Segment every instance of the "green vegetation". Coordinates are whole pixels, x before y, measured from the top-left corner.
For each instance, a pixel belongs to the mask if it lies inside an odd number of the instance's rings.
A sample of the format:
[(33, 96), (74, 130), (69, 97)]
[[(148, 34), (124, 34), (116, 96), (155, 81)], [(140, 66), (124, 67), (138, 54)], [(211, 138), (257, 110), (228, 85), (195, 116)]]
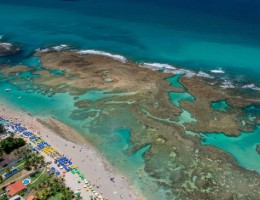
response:
[(9, 137), (5, 139), (0, 142), (0, 149), (3, 149), (4, 152), (8, 154), (12, 152), (13, 150), (18, 149), (26, 144), (26, 142), (21, 138), (20, 138)]
[(36, 177), (32, 177), (32, 184), (29, 185), (30, 190), (31, 189), (35, 189), (39, 188), (39, 186), (38, 188), (39, 184), (45, 181), (50, 178), (50, 175), (46, 172), (42, 172), (44, 173), (40, 173), (36, 175), (34, 176)]
[(63, 194), (61, 193), (59, 193), (54, 196), (48, 199), (51, 200), (62, 200), (63, 196)]
[(0, 200), (8, 200), (8, 198), (5, 194), (4, 196), (2, 196), (1, 195)]
[(29, 170), (31, 169), (32, 166), (35, 170), (36, 169), (40, 167), (44, 164), (44, 157), (42, 156), (40, 156), (36, 154), (30, 154), (32, 155), (27, 156), (29, 155), (25, 155), (24, 160), (25, 160), (24, 167)]
[(0, 126), (0, 133), (4, 133), (5, 131), (5, 129), (3, 125), (1, 123)]
[(37, 186), (40, 188), (35, 194), (35, 199), (38, 200), (59, 199), (62, 200), (69, 200), (74, 199), (74, 195), (70, 188), (66, 187), (61, 178), (52, 177), (42, 182)]

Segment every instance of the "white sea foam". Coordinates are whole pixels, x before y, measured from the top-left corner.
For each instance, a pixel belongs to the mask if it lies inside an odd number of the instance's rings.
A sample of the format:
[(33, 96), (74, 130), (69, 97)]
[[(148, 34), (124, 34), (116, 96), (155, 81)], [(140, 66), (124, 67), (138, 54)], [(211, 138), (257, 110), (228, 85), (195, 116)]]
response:
[(193, 77), (197, 75), (196, 73), (190, 70), (182, 69), (178, 69), (174, 71), (176, 72), (174, 73), (179, 74), (184, 74), (185, 77)]
[(221, 68), (217, 68), (219, 69), (209, 70), (213, 73), (225, 73), (225, 71)]
[(61, 44), (61, 45), (54, 46), (49, 48), (41, 49), (36, 49), (35, 51), (43, 53), (54, 51), (58, 51), (67, 50), (71, 48), (69, 46), (65, 44)]
[(164, 69), (175, 70), (176, 68), (168, 64), (156, 63), (144, 63), (140, 64), (143, 65), (143, 66), (148, 68), (155, 69), (155, 70), (158, 69)]
[(231, 81), (229, 80), (224, 80), (224, 81), (220, 86), (220, 87), (225, 88), (235, 88), (235, 87)]
[(260, 87), (258, 87), (254, 84), (247, 84), (241, 87), (244, 89), (249, 89), (247, 88), (255, 90), (260, 91)]
[(209, 78), (207, 79), (212, 79), (215, 77), (213, 76), (212, 76), (202, 71), (198, 71), (200, 72), (196, 74), (196, 76), (200, 77)]
[(10, 50), (11, 49), (13, 45), (10, 43), (0, 43), (0, 46), (6, 49), (6, 50)]
[(184, 73), (183, 70), (181, 73), (180, 69), (177, 69), (173, 66), (168, 64), (158, 63), (142, 63), (138, 65), (141, 67), (142, 67), (150, 69), (154, 71), (158, 71), (160, 70), (165, 73), (171, 73), (175, 74)]
[(156, 63), (142, 63), (138, 66), (143, 67), (150, 69), (154, 71), (162, 70), (165, 73), (182, 74), (184, 74), (185, 77), (192, 77), (196, 76), (200, 77), (209, 78), (213, 79), (214, 77), (206, 73), (201, 71), (198, 73), (196, 73), (190, 70), (184, 69), (179, 69), (173, 66), (168, 64)]
[(82, 55), (87, 54), (100, 55), (112, 58), (113, 59), (118, 61), (123, 62), (125, 63), (127, 60), (124, 56), (113, 54), (107, 52), (94, 50), (81, 50), (76, 52)]

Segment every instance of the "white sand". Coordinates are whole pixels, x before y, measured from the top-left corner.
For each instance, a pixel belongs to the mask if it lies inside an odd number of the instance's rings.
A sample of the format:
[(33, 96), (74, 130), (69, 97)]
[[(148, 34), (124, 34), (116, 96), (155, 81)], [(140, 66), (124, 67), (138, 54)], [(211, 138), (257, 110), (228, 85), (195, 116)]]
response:
[[(136, 194), (127, 178), (122, 176), (121, 174), (114, 170), (110, 163), (90, 144), (81, 136), (69, 127), (53, 119), (47, 119), (46, 122), (56, 128), (48, 128), (37, 120), (37, 118), (15, 108), (10, 108), (10, 106), (6, 106), (6, 103), (1, 102), (0, 109), (0, 114), (3, 118), (15, 121), (20, 123), (34, 132), (39, 132), (43, 139), (47, 141), (52, 146), (60, 153), (72, 159), (72, 161), (91, 183), (92, 185), (96, 185), (93, 187), (99, 194), (103, 194), (104, 197), (110, 200), (137, 200), (144, 199)], [(71, 173), (66, 173), (65, 179), (67, 185), (73, 189), (74, 192), (79, 186), (81, 188), (81, 192), (83, 199), (89, 199), (89, 194), (83, 188), (83, 180), (80, 184), (76, 182), (81, 179)], [(44, 154), (47, 160), (51, 160), (53, 159)], [(109, 179), (114, 176), (115, 184)], [(15, 120), (17, 116), (18, 120)], [(56, 133), (58, 130), (59, 134)]]

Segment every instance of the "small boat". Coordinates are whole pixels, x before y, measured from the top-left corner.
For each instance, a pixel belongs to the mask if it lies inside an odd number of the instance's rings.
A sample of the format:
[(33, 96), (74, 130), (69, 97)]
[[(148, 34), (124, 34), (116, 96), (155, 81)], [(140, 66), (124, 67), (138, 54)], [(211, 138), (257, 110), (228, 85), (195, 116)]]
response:
[(7, 92), (11, 91), (12, 90), (7, 88), (6, 91)]

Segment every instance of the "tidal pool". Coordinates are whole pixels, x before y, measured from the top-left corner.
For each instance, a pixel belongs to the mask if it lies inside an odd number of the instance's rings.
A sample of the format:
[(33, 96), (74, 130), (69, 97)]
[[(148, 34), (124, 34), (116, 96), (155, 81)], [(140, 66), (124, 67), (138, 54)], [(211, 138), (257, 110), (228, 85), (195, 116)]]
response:
[(174, 87), (178, 87), (183, 88), (185, 87), (179, 82), (180, 77), (184, 75), (185, 74), (177, 74), (173, 76), (166, 79), (165, 80), (169, 81), (171, 83), (170, 86)]
[(247, 169), (256, 171), (260, 174), (260, 155), (257, 153), (256, 148), (257, 145), (260, 144), (260, 126), (257, 126), (254, 131), (247, 133), (249, 132), (241, 132), (241, 134), (237, 137), (229, 137), (222, 133), (205, 133), (201, 134), (202, 138), (203, 138), (202, 143), (204, 145), (212, 145), (221, 149), (227, 152), (233, 156), (236, 160), (238, 164)]
[(173, 104), (174, 105), (178, 107), (180, 107), (180, 101), (185, 101), (192, 102), (196, 99), (193, 96), (186, 92), (170, 92), (168, 93), (170, 100)]
[(231, 108), (225, 100), (219, 100), (221, 101), (212, 102), (212, 103), (211, 105), (214, 110), (218, 111), (227, 112), (230, 108), (231, 110)]

